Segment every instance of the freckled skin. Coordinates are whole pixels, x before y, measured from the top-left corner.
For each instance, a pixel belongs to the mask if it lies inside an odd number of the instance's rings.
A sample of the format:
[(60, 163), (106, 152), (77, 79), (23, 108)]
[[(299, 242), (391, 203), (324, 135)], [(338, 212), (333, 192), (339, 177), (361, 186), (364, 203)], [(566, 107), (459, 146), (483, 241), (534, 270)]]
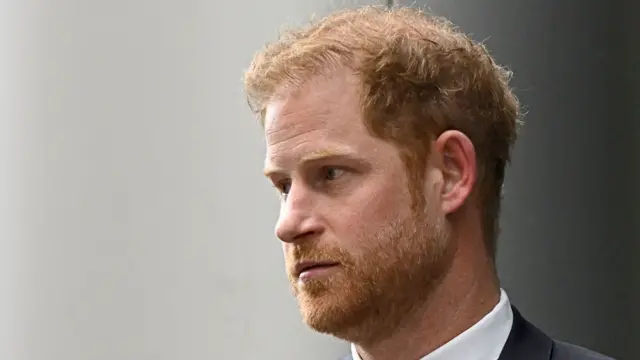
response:
[[(396, 147), (369, 134), (363, 123), (355, 78), (344, 71), (331, 77), (311, 80), (296, 91), (284, 94), (268, 104), (265, 120), (266, 152), (265, 173), (282, 193), (280, 217), (276, 226), (276, 234), (282, 242), (287, 272), (304, 320), (313, 329), (354, 342), (371, 342), (385, 337), (402, 323), (417, 305), (427, 299), (434, 282), (446, 268), (445, 253), (450, 239), (444, 212), (439, 201), (428, 201), (423, 213), (412, 212), (406, 172)], [(316, 278), (301, 281), (294, 270), (296, 263), (307, 260), (335, 262), (339, 264)], [(443, 178), (438, 171), (427, 171), (425, 194), (426, 199), (437, 199)]]

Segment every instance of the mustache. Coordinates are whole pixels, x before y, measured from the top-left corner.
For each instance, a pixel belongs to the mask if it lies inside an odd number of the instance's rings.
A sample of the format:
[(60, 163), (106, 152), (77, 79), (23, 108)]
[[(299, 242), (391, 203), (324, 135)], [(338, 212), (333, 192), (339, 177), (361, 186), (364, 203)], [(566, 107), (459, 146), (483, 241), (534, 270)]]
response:
[(352, 258), (345, 250), (338, 247), (322, 246), (310, 242), (308, 243), (302, 243), (291, 246), (286, 252), (287, 262), (290, 268), (294, 266), (296, 263), (305, 262), (335, 262), (347, 265), (352, 263)]

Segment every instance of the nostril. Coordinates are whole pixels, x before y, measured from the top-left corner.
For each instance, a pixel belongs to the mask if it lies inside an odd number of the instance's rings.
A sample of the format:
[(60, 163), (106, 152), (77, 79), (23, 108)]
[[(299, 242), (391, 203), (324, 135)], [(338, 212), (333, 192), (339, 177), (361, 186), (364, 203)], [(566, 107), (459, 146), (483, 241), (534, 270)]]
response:
[(317, 236), (321, 234), (324, 229), (318, 221), (310, 217), (307, 218), (299, 219), (288, 219), (285, 221), (279, 222), (276, 228), (276, 235), (282, 242), (297, 242), (302, 241), (308, 238)]
[(302, 241), (305, 239), (319, 235), (317, 231), (306, 231), (306, 232), (295, 235), (293, 239), (295, 241)]

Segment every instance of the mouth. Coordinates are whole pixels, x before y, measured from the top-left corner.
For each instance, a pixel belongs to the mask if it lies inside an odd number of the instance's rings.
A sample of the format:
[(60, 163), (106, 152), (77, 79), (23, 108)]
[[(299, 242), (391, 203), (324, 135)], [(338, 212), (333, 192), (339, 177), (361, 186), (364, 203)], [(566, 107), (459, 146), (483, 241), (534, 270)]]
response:
[(296, 264), (295, 269), (295, 274), (297, 278), (304, 277), (305, 274), (315, 271), (323, 270), (339, 265), (339, 263), (326, 261), (321, 262), (309, 261), (304, 261)]

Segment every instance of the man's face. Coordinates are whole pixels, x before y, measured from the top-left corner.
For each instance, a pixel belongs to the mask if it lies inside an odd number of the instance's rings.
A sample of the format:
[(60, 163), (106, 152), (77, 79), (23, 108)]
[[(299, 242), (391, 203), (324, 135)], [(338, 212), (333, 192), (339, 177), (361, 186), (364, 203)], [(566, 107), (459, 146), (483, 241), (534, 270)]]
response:
[(270, 103), (266, 111), (265, 127), (267, 150), (264, 172), (283, 195), (280, 214), (275, 233), (282, 240), (287, 272), (305, 322), (315, 330), (351, 340), (374, 336), (371, 332), (373, 328), (397, 326), (400, 318), (408, 313), (416, 303), (426, 297), (434, 278), (439, 275), (441, 262), (448, 240), (444, 216), (438, 207), (437, 186), (428, 186), (438, 178), (427, 167), (425, 184), (421, 184), (428, 205), (419, 213), (413, 210), (405, 167), (395, 146), (370, 135), (363, 123), (355, 78), (345, 73), (328, 78), (319, 78), (311, 81), (297, 91)]

